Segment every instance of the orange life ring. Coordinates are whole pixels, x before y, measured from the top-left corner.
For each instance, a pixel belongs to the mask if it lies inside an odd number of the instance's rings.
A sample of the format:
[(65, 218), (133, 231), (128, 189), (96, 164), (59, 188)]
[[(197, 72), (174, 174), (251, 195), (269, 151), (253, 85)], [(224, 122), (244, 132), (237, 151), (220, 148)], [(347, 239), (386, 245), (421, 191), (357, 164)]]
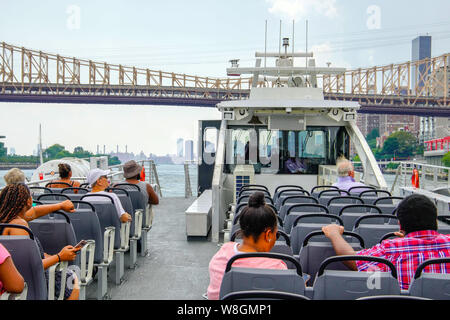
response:
[(417, 169), (415, 167), (413, 170), (412, 179), (411, 177), (412, 185), (415, 188), (419, 188), (419, 173)]
[(141, 176), (140, 180), (142, 181), (145, 181), (145, 169), (143, 166), (141, 171), (140, 178)]

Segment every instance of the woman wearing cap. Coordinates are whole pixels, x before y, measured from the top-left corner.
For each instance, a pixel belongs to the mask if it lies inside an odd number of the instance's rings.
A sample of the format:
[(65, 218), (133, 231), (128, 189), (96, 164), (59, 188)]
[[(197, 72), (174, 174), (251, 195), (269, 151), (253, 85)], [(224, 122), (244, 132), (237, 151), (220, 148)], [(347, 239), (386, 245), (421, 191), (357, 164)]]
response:
[(123, 168), (124, 172), (124, 175), (126, 183), (137, 185), (141, 191), (144, 197), (146, 203), (155, 205), (159, 204), (159, 199), (157, 195), (149, 183), (140, 180), (141, 178), (142, 166), (137, 163), (133, 160), (132, 160), (125, 163)]

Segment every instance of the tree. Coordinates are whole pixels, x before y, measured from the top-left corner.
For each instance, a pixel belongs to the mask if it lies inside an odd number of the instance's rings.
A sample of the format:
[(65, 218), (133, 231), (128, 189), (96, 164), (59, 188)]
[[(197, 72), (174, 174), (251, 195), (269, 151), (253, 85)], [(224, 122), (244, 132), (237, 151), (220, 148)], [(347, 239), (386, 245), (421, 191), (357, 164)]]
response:
[(367, 135), (366, 140), (368, 141), (373, 140), (375, 139), (376, 141), (376, 138), (380, 137), (379, 129), (378, 128), (375, 128)]
[(450, 152), (449, 152), (445, 154), (442, 159), (442, 164), (445, 166), (450, 167)]
[(65, 150), (65, 147), (61, 145), (57, 144), (55, 144), (49, 147), (50, 148), (45, 149), (43, 153), (45, 154), (46, 158), (53, 159), (57, 158), (57, 154)]
[(406, 158), (412, 156), (417, 153), (418, 145), (418, 140), (414, 135), (409, 132), (401, 131), (397, 131), (392, 134), (387, 138), (385, 142), (382, 150), (382, 154), (390, 157), (394, 156)]

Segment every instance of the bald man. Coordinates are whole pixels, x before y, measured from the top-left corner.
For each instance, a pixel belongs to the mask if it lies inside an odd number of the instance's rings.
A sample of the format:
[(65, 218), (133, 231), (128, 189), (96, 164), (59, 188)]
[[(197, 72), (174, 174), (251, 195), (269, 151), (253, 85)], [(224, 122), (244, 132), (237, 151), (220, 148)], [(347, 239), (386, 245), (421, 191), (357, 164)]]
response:
[[(361, 183), (354, 180), (354, 168), (350, 160), (344, 159), (342, 159), (337, 162), (338, 180), (338, 182), (332, 185), (337, 187), (342, 190), (348, 191), (350, 188), (360, 186), (363, 188), (367, 186)], [(361, 189), (361, 191), (362, 191), (366, 189)]]

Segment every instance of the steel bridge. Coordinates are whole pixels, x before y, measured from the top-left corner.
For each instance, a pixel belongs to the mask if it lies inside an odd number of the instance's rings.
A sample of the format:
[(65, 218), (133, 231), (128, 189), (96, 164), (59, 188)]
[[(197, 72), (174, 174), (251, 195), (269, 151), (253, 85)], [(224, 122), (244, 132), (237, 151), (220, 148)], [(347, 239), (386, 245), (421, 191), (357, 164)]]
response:
[[(253, 79), (240, 77), (213, 78), (166, 72), (81, 59), (42, 52), (12, 45), (2, 42), (0, 46), (0, 102), (71, 103), (93, 104), (162, 105), (212, 107), (224, 100), (242, 99), (248, 97)], [(345, 71), (338, 74), (318, 74), (318, 85), (323, 88), (325, 98), (332, 100), (357, 101), (362, 105), (360, 113), (418, 115), (425, 116), (450, 117), (450, 66), (450, 53), (434, 58), (385, 66)], [(276, 81), (259, 81), (257, 87), (276, 86)]]

